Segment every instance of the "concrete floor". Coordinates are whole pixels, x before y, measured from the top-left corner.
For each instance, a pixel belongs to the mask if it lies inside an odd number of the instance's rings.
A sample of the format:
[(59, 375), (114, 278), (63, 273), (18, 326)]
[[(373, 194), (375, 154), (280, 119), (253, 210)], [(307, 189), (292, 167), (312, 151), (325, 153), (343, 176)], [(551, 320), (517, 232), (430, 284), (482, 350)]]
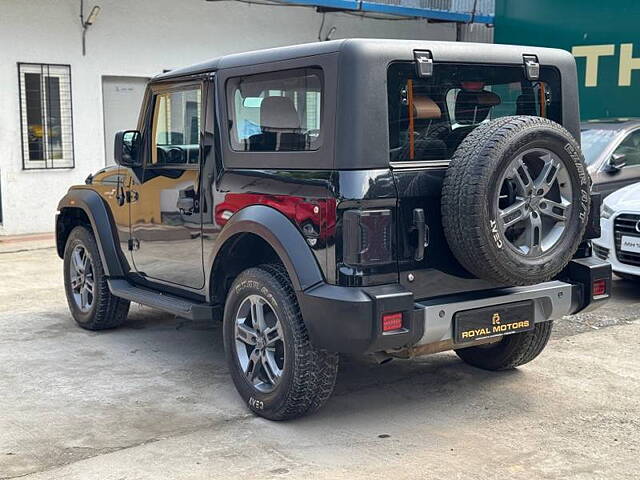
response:
[(0, 479), (23, 477), (31, 479), (95, 479), (340, 478), (451, 479), (455, 478), (520, 479), (637, 479), (640, 454), (640, 286), (617, 280), (615, 286), (616, 300), (597, 312), (558, 321), (553, 341), (538, 360), (513, 372), (489, 373), (469, 367), (449, 353), (378, 366), (365, 359), (343, 358), (336, 392), (325, 408), (314, 416), (286, 423), (267, 422), (250, 414), (236, 395), (225, 366), (219, 325), (185, 321), (134, 305), (127, 327), (97, 334), (76, 328), (68, 312), (61, 283), (61, 262), (51, 248), (0, 254)]

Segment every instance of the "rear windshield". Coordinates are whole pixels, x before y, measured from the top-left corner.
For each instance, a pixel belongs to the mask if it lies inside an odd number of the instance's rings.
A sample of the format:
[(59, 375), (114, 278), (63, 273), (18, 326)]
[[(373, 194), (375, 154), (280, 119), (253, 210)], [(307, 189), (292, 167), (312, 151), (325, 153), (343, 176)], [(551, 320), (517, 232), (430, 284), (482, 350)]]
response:
[(479, 125), (496, 118), (513, 115), (532, 115), (545, 117), (561, 122), (560, 76), (555, 68), (541, 67), (540, 81), (530, 81), (525, 78), (523, 66), (507, 65), (436, 64), (432, 78), (418, 78), (414, 62), (400, 62), (391, 64), (388, 70), (388, 94), (390, 157), (391, 162), (438, 160), (448, 160), (465, 137)]

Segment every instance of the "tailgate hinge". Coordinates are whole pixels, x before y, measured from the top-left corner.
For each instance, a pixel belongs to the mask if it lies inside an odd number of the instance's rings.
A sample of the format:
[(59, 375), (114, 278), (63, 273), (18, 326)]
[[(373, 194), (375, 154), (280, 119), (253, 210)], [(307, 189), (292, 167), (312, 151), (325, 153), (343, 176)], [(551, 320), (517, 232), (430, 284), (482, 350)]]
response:
[(523, 60), (525, 68), (525, 74), (527, 79), (531, 81), (535, 81), (539, 80), (540, 74), (540, 66), (536, 55), (528, 55), (523, 55)]
[(414, 50), (414, 56), (416, 63), (417, 71), (417, 75), (422, 78), (427, 78), (433, 76), (433, 57), (431, 51), (427, 50), (423, 51)]

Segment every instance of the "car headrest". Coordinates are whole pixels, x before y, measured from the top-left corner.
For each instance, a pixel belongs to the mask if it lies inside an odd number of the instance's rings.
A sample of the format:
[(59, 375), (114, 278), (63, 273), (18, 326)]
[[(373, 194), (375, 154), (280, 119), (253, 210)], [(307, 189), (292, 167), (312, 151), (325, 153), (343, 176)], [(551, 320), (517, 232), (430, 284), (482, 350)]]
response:
[(533, 92), (526, 92), (518, 96), (516, 100), (516, 115), (529, 115), (533, 116), (537, 115), (537, 106), (535, 97)]
[(260, 107), (260, 125), (263, 130), (272, 131), (290, 131), (300, 129), (300, 120), (292, 100), (288, 97), (274, 96), (263, 98)]
[(479, 123), (486, 119), (492, 107), (501, 104), (500, 96), (492, 92), (483, 90), (479, 91), (474, 91), (460, 90), (456, 96), (455, 113), (455, 121), (461, 124), (470, 124)]
[(436, 119), (440, 118), (442, 113), (440, 107), (430, 98), (426, 96), (421, 96), (415, 95), (413, 99), (414, 118), (422, 120), (431, 119)]

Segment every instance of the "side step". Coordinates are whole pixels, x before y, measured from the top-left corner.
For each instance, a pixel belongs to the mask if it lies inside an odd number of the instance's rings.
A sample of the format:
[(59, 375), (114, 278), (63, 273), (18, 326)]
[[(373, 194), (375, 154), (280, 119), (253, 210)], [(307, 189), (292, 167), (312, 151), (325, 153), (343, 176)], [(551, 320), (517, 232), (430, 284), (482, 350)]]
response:
[(207, 320), (213, 318), (215, 307), (210, 305), (192, 301), (172, 295), (151, 290), (133, 285), (125, 279), (108, 279), (108, 283), (111, 293), (115, 296), (135, 302), (185, 318), (192, 320)]

